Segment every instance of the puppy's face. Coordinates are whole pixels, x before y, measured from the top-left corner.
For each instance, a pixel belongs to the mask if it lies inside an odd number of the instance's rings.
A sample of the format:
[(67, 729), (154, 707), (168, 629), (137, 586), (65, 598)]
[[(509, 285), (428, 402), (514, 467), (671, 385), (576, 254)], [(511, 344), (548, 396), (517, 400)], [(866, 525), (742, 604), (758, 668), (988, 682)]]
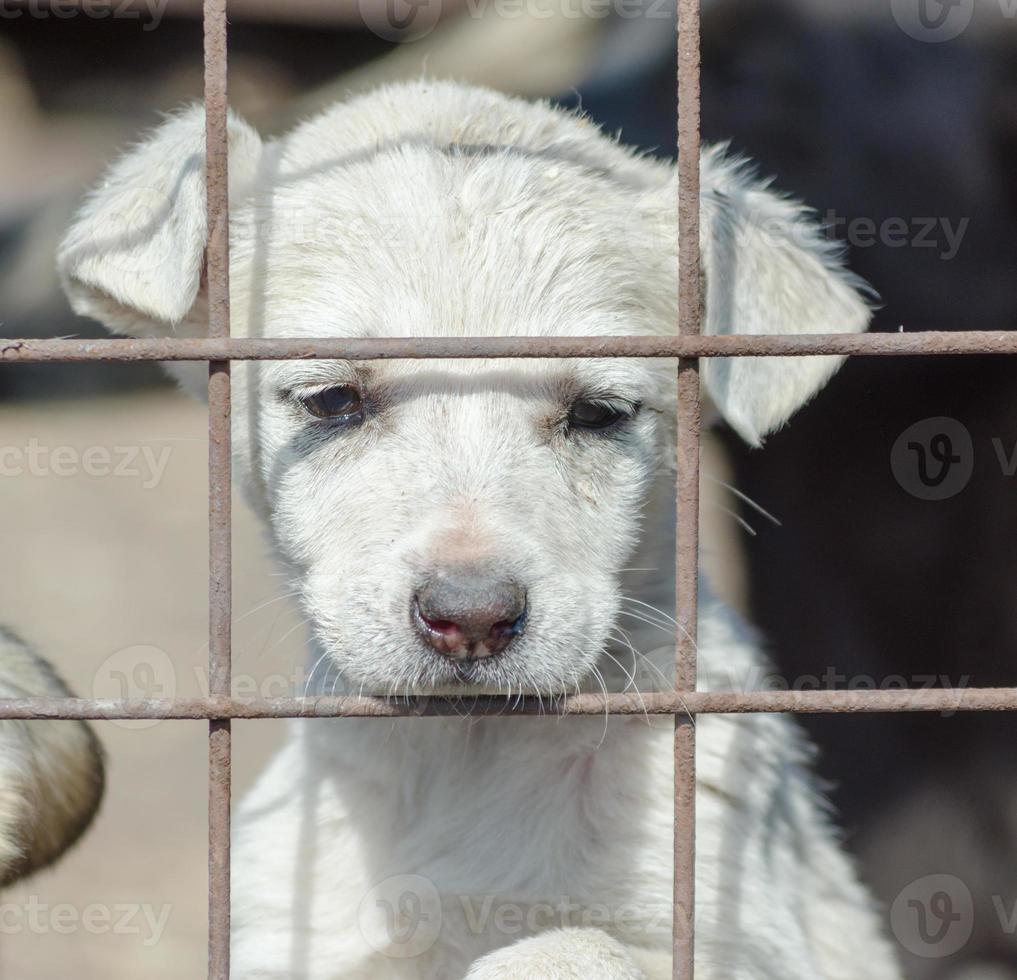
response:
[[(591, 677), (615, 622), (619, 575), (637, 546), (644, 502), (653, 477), (671, 484), (675, 363), (641, 360), (305, 362), (235, 364), (234, 441), (239, 474), (296, 577), (319, 644), (352, 691), (562, 691), (580, 686)], [(676, 197), (669, 168), (628, 154), (589, 124), (550, 109), (459, 86), (422, 83), (386, 90), (332, 110), (266, 147), (242, 122), (230, 123), (232, 333), (268, 337), (585, 336), (673, 333), (676, 321)], [(74, 308), (131, 335), (202, 334), (205, 329), (201, 114), (176, 117), (113, 168), (66, 238), (58, 261)], [(740, 166), (710, 152), (703, 157), (702, 237), (707, 331), (761, 333), (864, 330), (869, 314), (829, 250), (794, 205), (770, 193)], [(783, 422), (837, 368), (837, 358), (761, 359), (704, 364), (704, 387), (721, 413), (752, 443)], [(203, 365), (176, 373), (200, 392)], [(674, 530), (666, 520), (652, 534), (666, 543)]]
[(561, 690), (584, 681), (606, 640), (615, 616), (617, 577), (636, 544), (642, 499), (659, 455), (661, 406), (657, 386), (644, 367), (595, 363), (458, 365), (440, 361), (429, 366), (278, 365), (266, 374), (264, 425), (272, 430), (272, 448), (263, 455), (271, 520), (278, 545), (301, 577), (301, 592), (320, 642), (349, 681), (368, 690), (416, 690), (467, 684), (491, 690)]
[[(299, 589), (320, 645), (353, 691), (558, 691), (578, 688), (589, 676), (615, 621), (619, 573), (636, 547), (644, 495), (670, 440), (674, 363), (598, 360), (282, 362), (239, 369), (238, 391), (257, 412), (240, 411), (251, 460), (278, 546), (301, 581)], [(315, 180), (312, 215), (301, 183), (273, 189), (273, 209), (257, 201), (235, 216), (238, 229), (251, 220), (260, 233), (234, 239), (234, 308), (263, 318), (252, 330), (272, 336), (594, 335), (651, 332), (659, 306), (639, 299), (655, 291), (653, 250), (632, 231), (627, 210), (607, 202), (590, 215), (594, 180), (580, 169), (528, 158), (506, 160), (427, 150), (377, 155), (356, 172)], [(410, 188), (401, 172), (408, 167), (417, 175)]]

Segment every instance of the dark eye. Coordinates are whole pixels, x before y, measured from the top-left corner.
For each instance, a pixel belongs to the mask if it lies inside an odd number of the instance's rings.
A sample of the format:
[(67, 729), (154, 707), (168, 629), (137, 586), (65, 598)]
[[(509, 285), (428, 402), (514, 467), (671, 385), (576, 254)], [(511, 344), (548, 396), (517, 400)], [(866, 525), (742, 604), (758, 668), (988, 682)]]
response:
[(573, 403), (569, 413), (568, 420), (570, 427), (592, 430), (598, 430), (607, 428), (621, 421), (632, 417), (633, 411), (624, 409), (608, 402), (589, 399), (580, 399)]
[(301, 403), (308, 412), (316, 417), (324, 419), (332, 418), (353, 420), (363, 414), (363, 404), (360, 392), (353, 386), (337, 386), (300, 398)]

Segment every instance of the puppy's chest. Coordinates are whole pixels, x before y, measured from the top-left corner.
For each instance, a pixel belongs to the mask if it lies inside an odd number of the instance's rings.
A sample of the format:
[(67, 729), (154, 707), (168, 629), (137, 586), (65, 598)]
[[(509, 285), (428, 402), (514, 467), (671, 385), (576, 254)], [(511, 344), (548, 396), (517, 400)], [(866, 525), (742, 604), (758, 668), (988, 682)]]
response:
[(375, 852), (389, 854), (390, 874), (420, 874), (434, 882), (444, 900), (459, 904), (467, 917), (476, 911), (469, 898), (495, 896), (531, 903), (569, 906), (621, 901), (658, 868), (663, 888), (667, 861), (662, 859), (670, 844), (671, 726), (648, 727), (643, 720), (612, 719), (607, 727), (602, 719), (489, 719), (471, 722), (425, 722), (430, 728), (389, 747), (391, 823), (373, 831), (388, 839)]

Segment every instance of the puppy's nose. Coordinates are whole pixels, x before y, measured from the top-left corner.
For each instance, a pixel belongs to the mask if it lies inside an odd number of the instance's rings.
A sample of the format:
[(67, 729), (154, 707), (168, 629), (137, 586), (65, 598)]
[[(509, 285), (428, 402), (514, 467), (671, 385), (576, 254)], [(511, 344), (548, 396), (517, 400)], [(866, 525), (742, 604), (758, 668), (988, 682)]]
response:
[(433, 576), (419, 591), (414, 600), (412, 614), (415, 626), (423, 639), (437, 651), (455, 659), (481, 659), (502, 652), (525, 628), (527, 616), (526, 592), (520, 585), (512, 580), (473, 566), (463, 566), (453, 569), (447, 569)]

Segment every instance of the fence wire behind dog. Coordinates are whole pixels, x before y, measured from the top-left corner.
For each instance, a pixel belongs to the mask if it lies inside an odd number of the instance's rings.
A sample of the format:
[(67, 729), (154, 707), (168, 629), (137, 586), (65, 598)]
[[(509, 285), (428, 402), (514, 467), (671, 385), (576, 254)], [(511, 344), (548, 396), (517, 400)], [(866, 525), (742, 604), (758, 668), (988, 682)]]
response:
[[(671, 693), (562, 695), (554, 704), (561, 715), (654, 713), (674, 715), (674, 978), (693, 976), (695, 875), (695, 715), (704, 713), (797, 712), (1017, 711), (1017, 688), (977, 689), (760, 691), (740, 693), (696, 691), (697, 580), (699, 523), (700, 357), (1017, 353), (1017, 333), (998, 331), (856, 335), (702, 336), (699, 237), (700, 56), (699, 0), (678, 0), (678, 114), (679, 319), (676, 337), (560, 338), (413, 338), (302, 340), (230, 338), (228, 233), (227, 70), (226, 0), (204, 0), (206, 146), (208, 339), (0, 340), (0, 362), (8, 364), (49, 361), (208, 361), (210, 695), (193, 700), (128, 700), (49, 698), (0, 699), (0, 719), (186, 719), (207, 721), (209, 728), (209, 980), (228, 980), (230, 973), (230, 863), (231, 719), (299, 717), (383, 717), (463, 714), (463, 700), (445, 698), (297, 697), (239, 700), (231, 695), (231, 364), (232, 360), (339, 359), (647, 357), (677, 359), (676, 689)], [(476, 697), (465, 706), (472, 714), (533, 715), (546, 713), (550, 705), (534, 696), (508, 706), (502, 698)]]

